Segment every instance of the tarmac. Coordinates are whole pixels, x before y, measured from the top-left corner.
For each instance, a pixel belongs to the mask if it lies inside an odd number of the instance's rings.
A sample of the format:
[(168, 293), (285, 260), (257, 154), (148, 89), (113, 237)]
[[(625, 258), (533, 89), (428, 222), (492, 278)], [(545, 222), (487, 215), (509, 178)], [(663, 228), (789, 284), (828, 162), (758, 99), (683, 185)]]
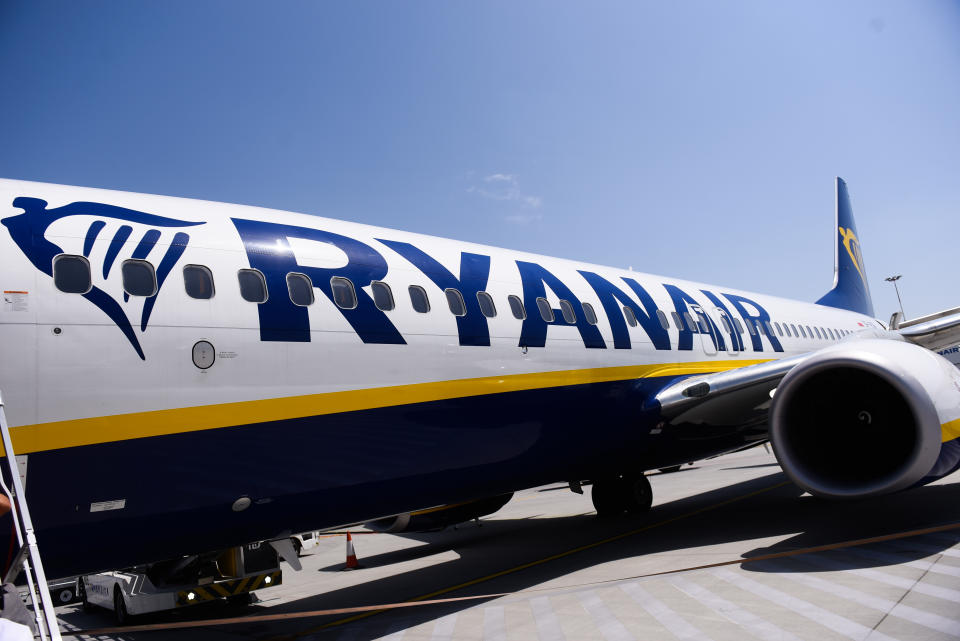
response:
[[(132, 625), (164, 625), (194, 622), (196, 627), (65, 637), (86, 639), (258, 641), (402, 639), (407, 640), (706, 640), (774, 639), (780, 641), (854, 639), (917, 641), (960, 638), (960, 528), (865, 543), (856, 541), (960, 523), (960, 474), (900, 494), (855, 502), (829, 502), (813, 498), (791, 483), (765, 448), (755, 449), (689, 465), (672, 474), (650, 473), (655, 505), (647, 515), (601, 519), (593, 512), (588, 486), (580, 496), (561, 484), (521, 491), (496, 514), (440, 532), (392, 535), (352, 529), (361, 569), (345, 571), (345, 535), (329, 534), (300, 558), (304, 569), (297, 573), (284, 563), (283, 585), (259, 591), (257, 603), (245, 606), (216, 603), (141, 618)], [(77, 605), (58, 608), (63, 632), (112, 627), (112, 613), (103, 610), (84, 613)], [(439, 600), (435, 603), (335, 615), (298, 617), (297, 612)], [(282, 620), (256, 621), (259, 615), (287, 615)], [(219, 626), (218, 619), (244, 617), (242, 622)]]

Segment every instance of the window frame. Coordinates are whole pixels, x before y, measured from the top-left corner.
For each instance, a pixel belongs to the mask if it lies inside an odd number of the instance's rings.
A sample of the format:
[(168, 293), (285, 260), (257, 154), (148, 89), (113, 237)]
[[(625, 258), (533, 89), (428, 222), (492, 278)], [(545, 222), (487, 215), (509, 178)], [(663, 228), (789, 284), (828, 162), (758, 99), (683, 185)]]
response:
[[(549, 301), (544, 297), (536, 297), (536, 303), (541, 317), (546, 323), (551, 323), (555, 321), (555, 315)], [(546, 316), (549, 312), (549, 318)]]
[(674, 322), (675, 328), (680, 331), (684, 331), (685, 329), (682, 319), (677, 311), (671, 311), (670, 314)]
[[(486, 318), (493, 318), (497, 316), (497, 309), (493, 297), (486, 291), (478, 291), (476, 294), (477, 302), (482, 315)], [(489, 305), (489, 309), (491, 313), (488, 314), (485, 308), (485, 303)]]
[(669, 320), (666, 314), (661, 309), (657, 309), (656, 314), (659, 322), (661, 326), (664, 330), (669, 330), (670, 328)]
[[(525, 307), (521, 298), (516, 295), (508, 295), (508, 305), (511, 309), (511, 313), (516, 320), (526, 320), (527, 314)], [(517, 311), (519, 311), (521, 315), (517, 316)]]
[[(253, 268), (240, 268), (237, 272), (238, 285), (241, 297), (244, 301), (259, 304), (265, 304), (269, 299), (269, 291), (265, 276), (260, 270)], [(242, 284), (240, 282), (240, 275), (243, 273), (247, 273), (256, 275), (261, 283), (263, 290), (263, 300), (252, 300), (244, 296)]]
[[(467, 314), (466, 304), (462, 294), (457, 288), (445, 288), (444, 293), (450, 312), (457, 317), (465, 317)], [(459, 314), (454, 308), (454, 300), (460, 307), (461, 312)]]
[[(559, 303), (562, 317), (565, 322), (569, 325), (575, 325), (577, 322), (577, 318), (571, 302), (565, 299), (559, 299)], [(569, 312), (569, 318), (568, 315), (568, 310)]]
[[(428, 294), (422, 286), (418, 285), (408, 285), (408, 294), (410, 298), (411, 304), (415, 312), (423, 314), (428, 314), (431, 310), (431, 306)], [(414, 298), (414, 291), (423, 296), (422, 297), (422, 302), (426, 304), (426, 309), (417, 309), (417, 304)]]
[[(93, 288), (92, 273), (90, 262), (86, 256), (62, 253), (54, 257), (52, 261), (52, 275), (55, 289), (62, 293), (83, 295), (90, 292)], [(70, 291), (62, 289), (58, 286), (56, 277), (57, 271), (57, 263), (64, 259), (79, 259), (80, 263), (84, 264), (86, 270), (87, 280), (87, 288), (82, 291)]]
[[(351, 279), (341, 276), (333, 276), (330, 278), (331, 296), (334, 303), (338, 308), (346, 310), (357, 309), (359, 302), (355, 286)], [(346, 283), (350, 292), (352, 298), (353, 304), (352, 306), (346, 306), (342, 305), (338, 302), (337, 289), (337, 283)]]
[[(186, 264), (181, 271), (184, 284), (184, 290), (188, 297), (195, 300), (209, 300), (215, 297), (216, 293), (215, 283), (213, 273), (211, 269), (205, 265), (197, 264)], [(205, 297), (199, 297), (191, 294), (187, 286), (187, 278), (186, 274), (188, 269), (193, 268), (205, 272), (209, 279), (210, 291), (210, 295)]]
[[(143, 298), (149, 298), (154, 296), (158, 293), (159, 287), (155, 266), (147, 260), (130, 258), (121, 262), (121, 279), (123, 291), (130, 296), (135, 296)], [(129, 265), (144, 265), (148, 267), (151, 275), (153, 287), (152, 288), (152, 293), (148, 294), (139, 294), (131, 292), (127, 288), (127, 275), (124, 269)]]
[[(311, 279), (307, 274), (300, 272), (290, 272), (286, 274), (285, 280), (287, 287), (289, 300), (295, 305), (301, 307), (308, 307), (314, 303), (316, 299), (313, 291), (314, 287)], [(310, 300), (306, 303), (300, 303), (294, 300), (293, 292), (290, 286), (292, 276), (295, 279), (305, 279), (309, 286), (308, 290), (310, 295)]]
[[(370, 282), (372, 296), (375, 307), (381, 311), (391, 311), (395, 309), (396, 305), (395, 299), (392, 292), (392, 289), (388, 283), (379, 280), (375, 280)], [(385, 292), (388, 298), (389, 303), (389, 307), (382, 307), (379, 303), (377, 293), (378, 289)]]
[(583, 310), (584, 316), (588, 324), (593, 325), (598, 325), (598, 318), (594, 309), (592, 305), (588, 302), (582, 302), (581, 306)]

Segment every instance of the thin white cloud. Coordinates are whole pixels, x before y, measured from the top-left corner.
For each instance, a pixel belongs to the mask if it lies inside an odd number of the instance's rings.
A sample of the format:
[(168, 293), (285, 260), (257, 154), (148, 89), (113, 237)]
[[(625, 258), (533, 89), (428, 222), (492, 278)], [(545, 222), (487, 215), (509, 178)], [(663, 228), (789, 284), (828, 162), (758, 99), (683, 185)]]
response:
[(506, 182), (514, 186), (516, 186), (517, 181), (515, 176), (510, 174), (503, 174), (497, 173), (485, 177), (484, 181), (489, 183), (494, 182)]
[[(495, 173), (482, 177), (482, 184), (475, 184), (468, 187), (466, 192), (491, 200), (509, 203), (515, 203), (525, 210), (539, 210), (543, 202), (540, 196), (524, 193), (520, 188), (517, 176), (513, 174)], [(542, 219), (542, 214), (529, 211), (522, 213), (515, 213), (504, 216), (504, 220), (516, 224), (528, 224)]]

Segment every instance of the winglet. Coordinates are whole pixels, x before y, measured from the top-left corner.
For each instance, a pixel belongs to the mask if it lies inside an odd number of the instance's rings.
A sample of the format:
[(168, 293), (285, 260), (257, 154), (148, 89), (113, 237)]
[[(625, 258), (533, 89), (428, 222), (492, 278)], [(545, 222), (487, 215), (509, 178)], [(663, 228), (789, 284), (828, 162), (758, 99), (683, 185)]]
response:
[(818, 304), (862, 313), (872, 317), (874, 312), (863, 259), (846, 183), (843, 179), (836, 177), (835, 269), (834, 286), (829, 292), (817, 301)]

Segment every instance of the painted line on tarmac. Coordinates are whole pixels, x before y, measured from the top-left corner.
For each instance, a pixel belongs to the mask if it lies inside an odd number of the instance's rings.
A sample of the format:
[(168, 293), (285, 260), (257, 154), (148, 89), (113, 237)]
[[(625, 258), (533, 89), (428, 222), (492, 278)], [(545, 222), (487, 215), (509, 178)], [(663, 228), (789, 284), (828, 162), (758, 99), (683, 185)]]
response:
[[(410, 603), (422, 602), (429, 599), (537, 566), (629, 537), (666, 525), (732, 504), (791, 484), (791, 481), (784, 481), (773, 485), (683, 514), (568, 550), (533, 561), (522, 564), (461, 583), (418, 596), (410, 599)], [(269, 638), (264, 641), (291, 641), (322, 630), (368, 618), (387, 610), (379, 609), (343, 618), (296, 633)]]
[[(699, 513), (713, 508), (705, 508), (700, 510), (597, 542), (543, 559), (444, 589), (403, 602), (300, 612), (235, 617), (218, 619), (93, 629), (64, 632), (61, 636), (98, 635), (206, 627), (299, 619), (340, 614), (362, 613), (293, 634), (274, 637), (270, 641), (292, 640), (328, 628), (371, 616), (389, 610), (430, 605), (528, 595), (540, 595), (588, 587), (684, 573), (739, 564), (744, 564), (848, 548), (960, 529), (960, 522), (885, 535), (791, 550), (746, 558), (738, 558), (720, 562), (644, 574), (563, 586), (439, 599), (429, 598), (455, 590), (587, 549)], [(781, 487), (786, 482), (724, 502), (726, 504)]]

